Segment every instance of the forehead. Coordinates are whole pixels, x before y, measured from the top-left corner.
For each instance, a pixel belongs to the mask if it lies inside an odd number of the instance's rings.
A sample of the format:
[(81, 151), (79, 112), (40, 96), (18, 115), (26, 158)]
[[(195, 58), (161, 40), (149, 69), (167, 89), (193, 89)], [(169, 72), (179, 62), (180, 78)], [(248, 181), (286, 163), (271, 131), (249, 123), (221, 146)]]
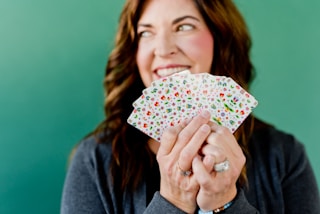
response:
[(156, 21), (168, 19), (169, 20), (178, 17), (186, 15), (190, 15), (200, 18), (198, 19), (202, 19), (202, 17), (195, 4), (193, 0), (147, 0), (144, 4), (142, 12), (140, 17), (139, 22), (143, 22)]

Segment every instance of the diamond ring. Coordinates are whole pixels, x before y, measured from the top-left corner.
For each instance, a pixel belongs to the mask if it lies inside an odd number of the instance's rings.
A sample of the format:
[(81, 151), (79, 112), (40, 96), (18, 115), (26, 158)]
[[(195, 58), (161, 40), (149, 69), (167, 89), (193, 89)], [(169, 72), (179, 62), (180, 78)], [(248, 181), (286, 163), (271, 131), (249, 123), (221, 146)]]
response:
[(222, 162), (214, 165), (213, 169), (217, 172), (221, 172), (226, 171), (229, 169), (229, 162), (230, 161), (226, 160)]
[(192, 170), (190, 169), (191, 170), (186, 170), (186, 171), (181, 168), (179, 164), (179, 160), (177, 163), (177, 164), (179, 171), (180, 169), (180, 174), (185, 177), (186, 177), (192, 174)]

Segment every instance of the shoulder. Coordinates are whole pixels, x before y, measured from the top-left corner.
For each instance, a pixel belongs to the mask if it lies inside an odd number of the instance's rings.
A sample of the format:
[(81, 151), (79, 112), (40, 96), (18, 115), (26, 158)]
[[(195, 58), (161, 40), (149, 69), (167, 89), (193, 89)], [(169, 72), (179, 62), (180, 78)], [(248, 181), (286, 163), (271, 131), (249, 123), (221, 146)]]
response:
[(111, 158), (112, 150), (110, 143), (106, 142), (99, 142), (99, 138), (94, 135), (90, 135), (81, 141), (74, 147), (70, 160), (74, 163), (81, 163), (83, 164), (92, 166), (103, 163), (107, 163), (109, 162)]
[(309, 165), (307, 156), (304, 145), (292, 134), (282, 131), (274, 127), (270, 126), (265, 126), (256, 130), (252, 136), (250, 142), (249, 147), (251, 164), (256, 164), (254, 165), (259, 166), (262, 171), (262, 168), (270, 169), (274, 172), (276, 171), (283, 176), (288, 173), (299, 168), (303, 170)]
[[(256, 128), (249, 145), (249, 149), (250, 153), (247, 159), (247, 173), (250, 186), (247, 190), (246, 195), (249, 201), (264, 212), (269, 213), (274, 213), (283, 208), (290, 213), (290, 211), (294, 212), (301, 211), (300, 213), (310, 213), (301, 210), (319, 210), (319, 195), (315, 178), (311, 165), (303, 144), (292, 134), (280, 130), (271, 126), (265, 125)], [(270, 206), (271, 202), (275, 206)], [(297, 192), (302, 193), (297, 195)], [(260, 196), (257, 198), (253, 196)]]
[[(265, 126), (261, 126), (255, 130), (251, 138), (250, 143), (250, 148), (253, 150), (261, 150), (264, 152), (276, 152), (276, 151), (284, 153), (290, 152), (298, 150), (298, 151), (305, 148), (304, 147), (302, 143), (292, 134), (278, 129), (273, 126), (267, 125), (263, 125)], [(260, 123), (262, 122), (257, 122)]]
[(70, 164), (69, 164), (63, 190), (63, 194), (61, 208), (61, 213), (88, 213), (89, 211), (94, 209), (97, 213), (105, 213), (105, 206), (109, 204), (108, 199), (112, 198), (110, 195), (106, 196), (108, 192), (105, 188), (110, 188), (111, 183), (106, 169), (109, 167), (111, 156), (111, 145), (104, 143), (99, 143), (97, 139), (93, 136), (90, 136), (79, 142), (73, 150), (72, 158), (70, 156)]

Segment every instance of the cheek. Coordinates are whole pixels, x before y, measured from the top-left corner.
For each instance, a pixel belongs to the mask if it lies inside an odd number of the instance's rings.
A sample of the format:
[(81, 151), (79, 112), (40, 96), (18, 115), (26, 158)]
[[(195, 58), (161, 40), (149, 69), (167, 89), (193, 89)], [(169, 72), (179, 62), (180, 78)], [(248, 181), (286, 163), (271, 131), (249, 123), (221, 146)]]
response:
[(142, 48), (139, 46), (137, 51), (136, 58), (136, 62), (139, 70), (144, 69), (142, 68), (146, 66), (144, 65), (146, 61), (145, 58), (146, 60), (146, 56)]
[(136, 61), (139, 73), (142, 80), (145, 86), (148, 87), (150, 84), (152, 80), (152, 73), (151, 69), (152, 61), (152, 56), (150, 53), (150, 48), (149, 48), (144, 45), (139, 45), (136, 56)]
[(213, 38), (210, 33), (204, 33), (202, 34), (191, 38), (186, 42), (185, 47), (184, 49), (186, 54), (196, 63), (200, 63), (202, 66), (207, 68), (209, 66), (211, 67), (213, 56), (214, 43)]
[(139, 44), (136, 57), (136, 60), (139, 70), (142, 69), (150, 69), (152, 63), (153, 55), (151, 45), (143, 43), (141, 44)]

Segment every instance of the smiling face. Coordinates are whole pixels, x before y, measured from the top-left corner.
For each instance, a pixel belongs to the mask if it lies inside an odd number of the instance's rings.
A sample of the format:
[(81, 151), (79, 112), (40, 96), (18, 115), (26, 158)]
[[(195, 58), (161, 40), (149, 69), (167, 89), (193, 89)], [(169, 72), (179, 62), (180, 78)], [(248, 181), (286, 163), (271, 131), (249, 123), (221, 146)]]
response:
[(194, 73), (210, 72), (211, 66), (213, 60), (214, 42), (213, 37), (205, 23), (201, 15), (191, 0), (149, 0), (146, 4), (137, 26), (137, 33), (139, 37), (138, 47), (136, 59), (140, 75), (145, 86), (150, 86), (151, 82), (162, 77), (171, 75), (181, 71), (187, 69)]

